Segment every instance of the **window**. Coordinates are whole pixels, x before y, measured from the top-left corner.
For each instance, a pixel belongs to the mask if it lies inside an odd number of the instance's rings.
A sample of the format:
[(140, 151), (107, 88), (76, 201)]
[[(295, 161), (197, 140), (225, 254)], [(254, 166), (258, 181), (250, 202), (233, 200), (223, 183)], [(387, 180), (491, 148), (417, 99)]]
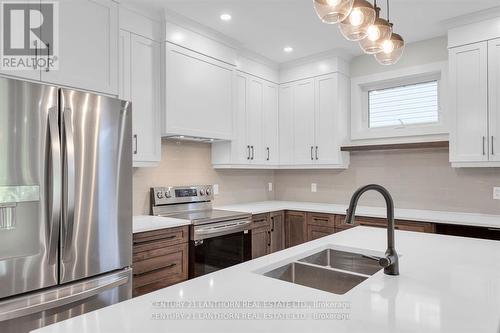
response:
[(427, 82), (400, 86), (378, 90), (372, 90), (368, 92), (368, 108), (369, 128), (401, 126), (436, 123), (439, 121), (438, 81)]
[(446, 112), (447, 90), (447, 62), (438, 62), (391, 70), (368, 75), (351, 78), (351, 143), (362, 142), (355, 140), (372, 140), (377, 143), (392, 142), (417, 142), (421, 140), (446, 140), (448, 136), (448, 116)]

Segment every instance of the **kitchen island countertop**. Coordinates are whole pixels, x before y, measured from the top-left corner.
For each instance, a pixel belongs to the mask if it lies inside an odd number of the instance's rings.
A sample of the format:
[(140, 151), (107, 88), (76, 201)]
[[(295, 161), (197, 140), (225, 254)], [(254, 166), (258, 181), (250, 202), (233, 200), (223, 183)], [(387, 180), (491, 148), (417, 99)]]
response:
[(381, 270), (342, 296), (266, 277), (261, 273), (329, 247), (371, 254), (383, 254), (386, 246), (386, 230), (367, 227), (356, 227), (351, 229), (312, 241), (163, 289), (37, 330), (37, 333), (66, 333), (207, 332), (221, 333), (226, 332), (364, 332), (376, 333), (401, 332), (500, 333), (500, 242), (403, 231), (396, 231), (396, 247), (400, 255), (400, 276), (387, 276)]

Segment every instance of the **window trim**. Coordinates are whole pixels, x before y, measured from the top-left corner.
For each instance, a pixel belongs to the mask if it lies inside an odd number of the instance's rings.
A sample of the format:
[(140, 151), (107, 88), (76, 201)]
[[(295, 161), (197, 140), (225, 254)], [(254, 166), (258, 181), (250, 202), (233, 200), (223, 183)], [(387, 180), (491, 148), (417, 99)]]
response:
[[(435, 63), (411, 67), (403, 69), (390, 71), (352, 79), (351, 88), (352, 93), (351, 100), (351, 140), (382, 139), (401, 138), (408, 137), (408, 142), (416, 140), (414, 138), (423, 139), (427, 136), (435, 136), (449, 133), (448, 126), (448, 120), (446, 104), (447, 100), (447, 62)], [(435, 123), (390, 126), (370, 128), (369, 125), (368, 92), (372, 90), (383, 89), (405, 85), (421, 83), (431, 81), (438, 81), (439, 122)]]

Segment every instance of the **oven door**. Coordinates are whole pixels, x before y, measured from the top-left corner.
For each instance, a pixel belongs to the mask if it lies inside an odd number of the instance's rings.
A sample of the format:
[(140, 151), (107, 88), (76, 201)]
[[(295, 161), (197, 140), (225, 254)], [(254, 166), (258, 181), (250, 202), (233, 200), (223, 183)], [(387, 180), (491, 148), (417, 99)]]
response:
[(248, 219), (227, 221), (197, 226), (192, 226), (189, 255), (190, 259), (189, 272), (190, 279), (241, 263), (251, 259), (251, 234), (250, 229), (252, 221)]

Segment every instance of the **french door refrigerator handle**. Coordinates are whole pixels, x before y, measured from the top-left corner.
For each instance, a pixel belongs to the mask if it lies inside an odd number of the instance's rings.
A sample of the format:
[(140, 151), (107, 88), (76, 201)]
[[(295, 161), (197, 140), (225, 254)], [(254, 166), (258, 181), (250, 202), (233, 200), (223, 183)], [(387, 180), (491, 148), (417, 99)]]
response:
[(68, 255), (72, 241), (74, 220), (75, 198), (75, 164), (74, 141), (72, 122), (72, 110), (69, 108), (64, 108), (63, 115), (63, 129), (65, 146), (64, 159), (65, 166), (64, 179), (66, 200), (65, 202), (63, 216), (63, 226), (64, 234), (62, 238), (62, 256), (63, 260)]
[(55, 107), (49, 109), (48, 116), (48, 122), (50, 141), (50, 174), (51, 192), (48, 196), (49, 212), (49, 244), (47, 253), (49, 262), (49, 264), (54, 264), (56, 259), (56, 252), (58, 244), (60, 224), (61, 204), (61, 144), (59, 135), (58, 114), (58, 109)]
[(68, 286), (64, 287), (58, 292), (54, 290), (49, 290), (45, 292), (45, 296), (41, 293), (33, 295), (26, 295), (20, 302), (18, 307), (14, 299), (11, 304), (6, 303), (4, 308), (0, 304), (0, 322), (33, 314), (53, 309), (70, 304), (75, 302), (84, 300), (108, 290), (119, 287), (129, 282), (130, 276), (128, 272), (121, 272), (112, 276), (101, 277), (87, 282), (80, 282), (75, 284), (76, 287)]

